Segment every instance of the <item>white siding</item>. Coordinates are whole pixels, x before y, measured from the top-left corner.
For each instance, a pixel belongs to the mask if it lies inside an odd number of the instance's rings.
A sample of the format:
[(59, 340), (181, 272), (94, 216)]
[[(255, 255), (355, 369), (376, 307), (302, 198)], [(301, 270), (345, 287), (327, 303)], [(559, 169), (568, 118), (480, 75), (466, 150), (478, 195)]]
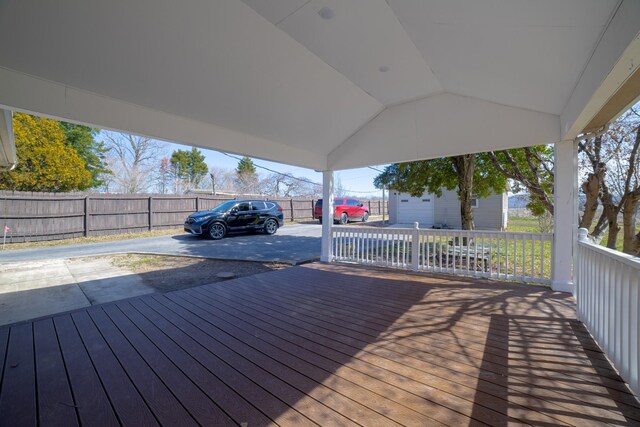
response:
[(398, 193), (391, 190), (389, 201), (389, 213), (390, 223), (411, 224), (418, 222), (421, 228), (431, 228), (434, 224), (434, 213), (435, 197), (431, 194), (426, 193), (422, 196), (418, 197), (413, 197), (406, 193)]
[(418, 222), (422, 228), (431, 227), (434, 225), (434, 195), (426, 194), (420, 197), (412, 197), (407, 194), (401, 194), (399, 199), (398, 220), (399, 223), (411, 223)]
[[(416, 200), (432, 199), (433, 213), (431, 222), (426, 215), (416, 207), (420, 205), (415, 202), (400, 202), (407, 199), (411, 196), (401, 193), (397, 194), (393, 191), (390, 192), (389, 207), (389, 213), (390, 223), (408, 223), (419, 222), (422, 228), (434, 225), (438, 227), (445, 226), (453, 228), (461, 228), (460, 203), (456, 191), (443, 190), (442, 197), (436, 198), (426, 193), (421, 198), (412, 198)], [(474, 221), (477, 230), (502, 230), (506, 229), (507, 198), (506, 194), (493, 195), (478, 200), (478, 207), (474, 209)]]

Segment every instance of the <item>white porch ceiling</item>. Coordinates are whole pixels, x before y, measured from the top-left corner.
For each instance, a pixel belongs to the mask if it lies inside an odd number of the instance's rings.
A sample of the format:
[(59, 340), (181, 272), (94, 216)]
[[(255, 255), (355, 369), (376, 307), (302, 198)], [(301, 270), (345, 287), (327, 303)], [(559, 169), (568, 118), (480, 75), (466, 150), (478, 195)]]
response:
[[(571, 98), (571, 117), (579, 115), (591, 95), (578, 97), (574, 92), (586, 70), (600, 40), (621, 0), (186, 0), (179, 2), (158, 2), (154, 0), (60, 0), (54, 3), (31, 0), (2, 0), (0, 8), (0, 86), (0, 105), (115, 129), (319, 169), (344, 168), (445, 155), (557, 141), (561, 137), (560, 118)], [(631, 23), (613, 40), (622, 51), (640, 30), (640, 23)], [(504, 126), (504, 132), (477, 133), (478, 117), (486, 117), (486, 123)], [(640, 0), (623, 0), (628, 10), (636, 11)], [(617, 57), (600, 64), (605, 73), (612, 68)], [(532, 133), (526, 122), (544, 127)], [(456, 110), (465, 99), (465, 116)], [(520, 128), (506, 120), (517, 116)], [(453, 123), (453, 129), (437, 125), (444, 122)], [(476, 135), (467, 142), (459, 135)], [(373, 128), (381, 132), (371, 138)]]

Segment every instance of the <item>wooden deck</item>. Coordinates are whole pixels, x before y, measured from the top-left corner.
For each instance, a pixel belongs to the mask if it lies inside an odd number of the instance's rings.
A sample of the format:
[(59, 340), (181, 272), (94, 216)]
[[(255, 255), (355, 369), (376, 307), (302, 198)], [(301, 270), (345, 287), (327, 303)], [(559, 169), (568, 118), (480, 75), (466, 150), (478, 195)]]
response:
[(505, 425), (639, 425), (640, 406), (576, 318), (570, 296), (551, 292), (548, 288), (347, 266), (313, 264), (191, 289), (121, 301), (0, 329), (0, 424), (9, 426), (140, 425), (356, 426)]

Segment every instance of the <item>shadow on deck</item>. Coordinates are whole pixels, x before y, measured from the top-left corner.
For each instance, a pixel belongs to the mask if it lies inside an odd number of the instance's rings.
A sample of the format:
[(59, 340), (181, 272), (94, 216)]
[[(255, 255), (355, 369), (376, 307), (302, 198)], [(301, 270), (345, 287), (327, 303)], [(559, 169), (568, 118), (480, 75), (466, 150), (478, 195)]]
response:
[(640, 423), (640, 406), (575, 316), (573, 298), (544, 287), (331, 264), (312, 264), (194, 288), (119, 301), (0, 329), (0, 415), (2, 425), (239, 425), (394, 425), (581, 425), (607, 423), (634, 425)]

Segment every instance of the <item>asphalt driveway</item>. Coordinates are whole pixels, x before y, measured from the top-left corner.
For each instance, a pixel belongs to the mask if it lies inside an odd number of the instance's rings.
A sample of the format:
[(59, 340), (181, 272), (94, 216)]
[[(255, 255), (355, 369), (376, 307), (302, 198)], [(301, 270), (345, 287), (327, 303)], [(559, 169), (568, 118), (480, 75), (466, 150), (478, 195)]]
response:
[(0, 251), (0, 262), (14, 262), (53, 259), (61, 259), (82, 256), (128, 252), (170, 255), (196, 256), (232, 260), (271, 261), (298, 263), (319, 258), (321, 243), (321, 226), (317, 224), (287, 224), (274, 235), (270, 236), (259, 233), (230, 235), (219, 241), (204, 239), (184, 233), (175, 235), (87, 244), (17, 250)]

